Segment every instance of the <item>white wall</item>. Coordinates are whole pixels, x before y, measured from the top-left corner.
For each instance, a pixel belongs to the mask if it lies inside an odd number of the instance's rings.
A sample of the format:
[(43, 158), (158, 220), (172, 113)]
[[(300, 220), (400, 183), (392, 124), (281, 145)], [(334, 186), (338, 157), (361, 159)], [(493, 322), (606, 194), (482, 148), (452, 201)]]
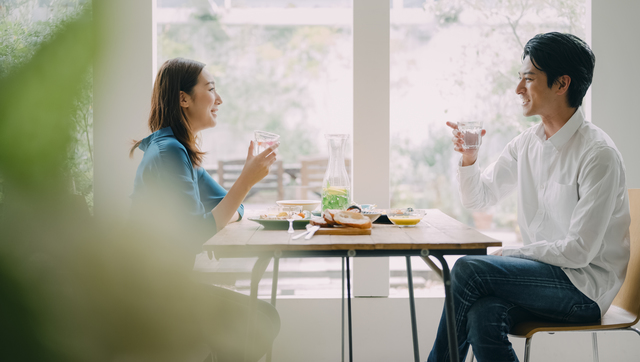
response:
[[(390, 9), (388, 0), (353, 0), (353, 99), (354, 105), (353, 124), (354, 134), (353, 163), (353, 199), (366, 200), (361, 203), (377, 204), (379, 208), (390, 208), (390, 178), (389, 167), (380, 167), (379, 165), (389, 165), (390, 156), (390, 100), (389, 96), (390, 76), (390, 41), (383, 42), (378, 39), (389, 39), (390, 29)], [(366, 296), (387, 297), (389, 293), (389, 258), (384, 258), (354, 258), (354, 296)]]
[(640, 15), (640, 1), (618, 0), (592, 0), (592, 48), (596, 56), (596, 65), (592, 90), (592, 121), (606, 132), (613, 139), (623, 156), (627, 171), (627, 184), (629, 188), (640, 188), (640, 167), (637, 159), (639, 142), (637, 137), (640, 132), (640, 117), (635, 107), (640, 99), (640, 74), (637, 63), (640, 58), (640, 48), (638, 38), (640, 31), (640, 23), (637, 19)]
[[(340, 299), (279, 299), (276, 304), (282, 321), (281, 331), (274, 344), (273, 361), (339, 361), (341, 350), (340, 339), (341, 335), (340, 324), (341, 318)], [(354, 361), (413, 361), (412, 341), (408, 298), (356, 298), (352, 300), (353, 320), (353, 351)], [(442, 298), (416, 298), (416, 304), (421, 360), (425, 360), (434, 338), (443, 304)], [(345, 327), (345, 360), (348, 360), (347, 331)]]
[[(273, 361), (284, 362), (311, 362), (340, 361), (341, 346), (340, 341), (340, 324), (341, 312), (339, 299), (278, 299), (277, 306), (282, 322), (281, 331), (274, 344)], [(413, 361), (413, 353), (408, 299), (404, 298), (356, 298), (352, 300), (353, 320), (353, 353), (354, 361)], [(591, 333), (567, 333), (551, 335), (545, 333), (535, 335), (532, 341), (531, 362), (576, 362), (591, 361)], [(598, 337), (600, 361), (638, 362), (640, 354), (640, 338), (633, 332), (599, 332)], [(444, 303), (443, 298), (416, 298), (416, 310), (421, 361), (425, 361), (433, 343)], [(523, 361), (524, 339), (510, 338), (519, 359)], [(347, 343), (345, 341), (345, 361), (348, 361)]]
[(104, 35), (99, 38), (102, 53), (94, 68), (94, 144), (95, 152), (94, 175), (94, 197), (95, 215), (104, 222), (117, 225), (125, 220), (129, 207), (129, 196), (131, 192), (136, 169), (141, 159), (141, 152), (137, 151), (137, 159), (129, 160), (128, 153), (132, 139), (140, 139), (148, 134), (146, 125), (149, 112), (153, 75), (153, 46), (152, 0), (111, 0), (107, 1), (94, 1), (94, 14), (99, 32)]

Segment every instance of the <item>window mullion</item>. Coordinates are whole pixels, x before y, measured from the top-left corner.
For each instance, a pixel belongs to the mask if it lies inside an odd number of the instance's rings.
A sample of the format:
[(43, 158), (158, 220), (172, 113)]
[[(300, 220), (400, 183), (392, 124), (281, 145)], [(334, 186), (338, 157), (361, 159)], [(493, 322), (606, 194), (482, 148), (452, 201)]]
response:
[[(389, 173), (390, 129), (390, 51), (389, 41), (390, 27), (390, 4), (388, 0), (353, 0), (353, 74), (354, 78), (353, 157), (353, 190), (354, 199), (362, 203), (375, 203), (380, 208), (387, 208), (391, 205), (389, 199), (390, 181)], [(355, 258), (354, 263), (354, 296), (389, 296), (389, 258)]]

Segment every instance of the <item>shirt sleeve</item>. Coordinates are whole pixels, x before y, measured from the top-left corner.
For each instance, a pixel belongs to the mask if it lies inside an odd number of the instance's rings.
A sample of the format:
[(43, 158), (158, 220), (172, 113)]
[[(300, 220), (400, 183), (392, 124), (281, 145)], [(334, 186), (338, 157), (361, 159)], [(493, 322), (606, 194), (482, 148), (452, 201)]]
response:
[(158, 173), (158, 178), (157, 182), (170, 205), (174, 208), (173, 215), (187, 215), (187, 218), (180, 218), (177, 220), (183, 220), (188, 228), (195, 228), (199, 236), (207, 238), (207, 239), (215, 234), (217, 230), (216, 222), (211, 212), (205, 209), (200, 199), (198, 187), (192, 165), (186, 152), (182, 147), (174, 146), (170, 144), (160, 150)]
[(520, 247), (504, 247), (503, 256), (520, 257), (540, 261), (552, 265), (569, 268), (583, 268), (590, 264), (600, 251), (606, 231), (613, 215), (618, 198), (623, 197), (620, 190), (626, 191), (624, 184), (623, 167), (620, 159), (614, 149), (606, 147), (597, 150), (586, 160), (578, 176), (578, 191), (579, 199), (571, 215), (571, 219), (568, 233), (566, 237), (560, 240), (544, 240)]
[[(217, 206), (222, 199), (227, 195), (227, 191), (208, 174), (204, 168), (198, 166), (197, 170), (198, 174), (198, 184), (200, 196), (200, 199), (206, 210), (210, 211)], [(244, 206), (241, 204), (237, 210), (241, 220), (244, 214)]]
[(477, 210), (492, 206), (510, 193), (516, 188), (518, 180), (517, 167), (517, 143), (520, 137), (516, 137), (504, 149), (497, 160), (481, 172), (477, 160), (473, 165), (463, 167), (460, 162), (458, 170), (459, 192), (463, 204), (467, 209)]

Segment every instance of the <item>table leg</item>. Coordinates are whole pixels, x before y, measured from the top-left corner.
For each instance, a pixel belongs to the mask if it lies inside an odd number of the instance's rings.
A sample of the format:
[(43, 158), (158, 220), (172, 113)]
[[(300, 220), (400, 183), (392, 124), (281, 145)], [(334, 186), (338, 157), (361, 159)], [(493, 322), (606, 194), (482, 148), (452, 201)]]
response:
[(276, 304), (277, 286), (278, 282), (279, 264), (279, 259), (278, 257), (274, 257), (274, 264), (273, 271), (272, 284), (271, 299), (271, 303), (274, 307)]
[(420, 362), (419, 353), (419, 349), (417, 328), (415, 307), (414, 292), (412, 275), (411, 258), (410, 256), (406, 256), (407, 273), (408, 281), (408, 286), (410, 306), (410, 312), (412, 332), (413, 343), (414, 357), (415, 362)]
[(442, 271), (441, 269), (437, 267), (437, 265), (428, 257), (430, 256), (421, 256), (421, 257), (426, 264), (442, 279), (443, 278)]
[(346, 257), (346, 265), (347, 287), (347, 295), (348, 317), (348, 333), (349, 355), (349, 362), (353, 362), (352, 343), (352, 327), (351, 308), (351, 304), (350, 281), (350, 276), (349, 257)]
[(455, 323), (455, 313), (452, 294), (451, 296), (451, 282), (450, 273), (447, 262), (442, 255), (434, 255), (440, 262), (442, 266), (442, 274), (444, 283), (445, 295), (445, 314), (447, 329), (448, 339), (450, 354), (450, 362), (459, 362), (458, 344)]
[(245, 342), (245, 347), (244, 362), (249, 361), (250, 353), (254, 346), (255, 320), (257, 316), (257, 303), (258, 285), (271, 260), (271, 255), (267, 256), (263, 256), (258, 258), (252, 270), (250, 292), (250, 302), (247, 326), (247, 336)]
[(341, 362), (344, 362), (344, 337), (344, 319), (345, 321), (344, 315), (345, 293), (345, 257), (342, 257), (341, 265), (342, 269), (342, 286), (341, 309)]
[[(271, 303), (275, 308), (276, 303), (277, 287), (279, 268), (279, 259), (278, 257), (274, 257), (273, 277), (272, 280)], [(266, 356), (266, 362), (271, 362), (272, 356), (272, 346), (269, 346)]]

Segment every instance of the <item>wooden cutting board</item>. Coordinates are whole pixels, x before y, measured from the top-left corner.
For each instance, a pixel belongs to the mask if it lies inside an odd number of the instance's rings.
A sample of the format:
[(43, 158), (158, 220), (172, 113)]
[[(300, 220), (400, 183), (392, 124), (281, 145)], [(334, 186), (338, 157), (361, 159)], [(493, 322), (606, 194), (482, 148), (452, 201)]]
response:
[(371, 229), (363, 229), (351, 227), (329, 227), (325, 228), (323, 227), (318, 230), (314, 235), (371, 235)]

